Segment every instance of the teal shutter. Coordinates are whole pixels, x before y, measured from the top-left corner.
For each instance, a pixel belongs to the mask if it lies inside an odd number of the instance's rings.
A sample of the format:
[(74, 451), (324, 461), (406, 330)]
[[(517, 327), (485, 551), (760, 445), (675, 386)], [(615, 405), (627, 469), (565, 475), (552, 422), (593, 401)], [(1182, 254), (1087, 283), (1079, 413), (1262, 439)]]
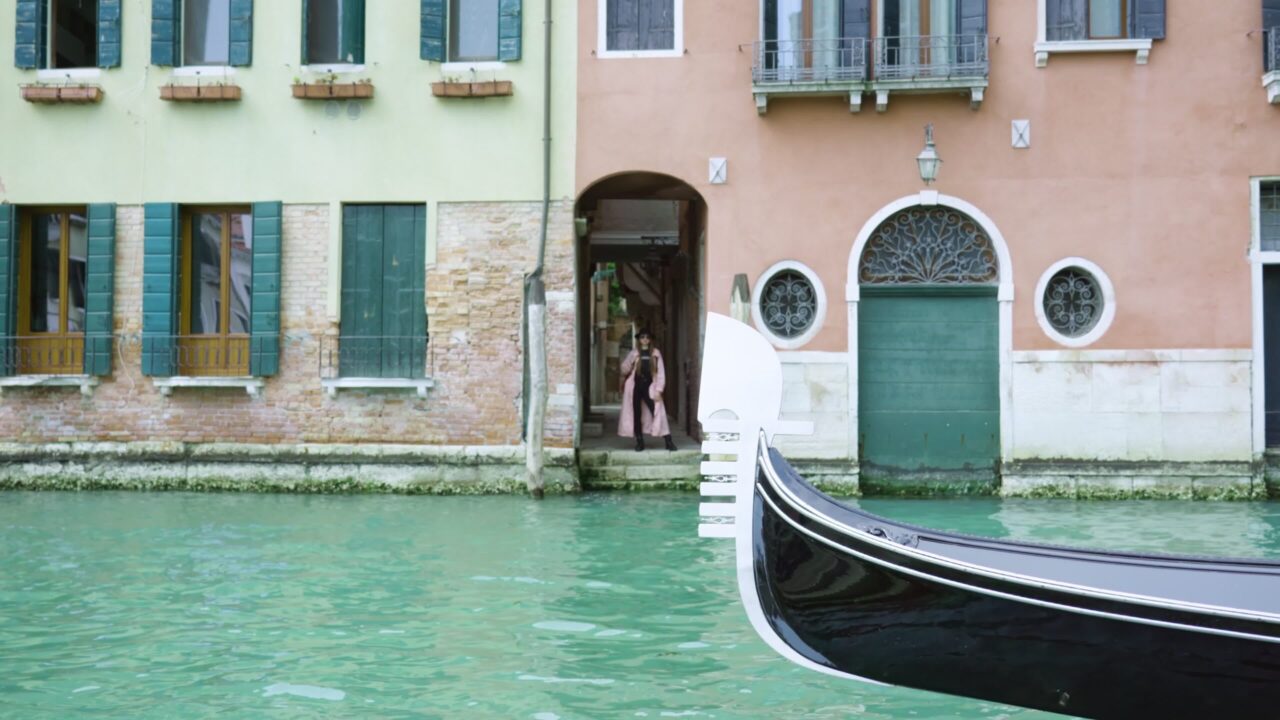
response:
[(22, 69), (35, 69), (45, 66), (45, 39), (47, 35), (46, 1), (42, 0), (16, 0), (15, 53), (15, 66)]
[(181, 0), (152, 0), (151, 64), (159, 66), (181, 66), (180, 43), (180, 24)]
[(170, 203), (147, 203), (145, 207), (144, 231), (142, 369), (144, 376), (169, 376), (174, 374), (176, 366), (176, 339), (178, 319), (178, 300), (180, 216), (179, 205)]
[(425, 207), (421, 205), (387, 206), (384, 211), (384, 232), (382, 266), (382, 326), (381, 377), (408, 378), (423, 378), (426, 346), (425, 292), (424, 283), (425, 225)]
[(498, 36), (499, 42), (498, 61), (517, 61), (521, 59), (522, 41), (522, 0), (499, 0), (499, 29)]
[(343, 0), (342, 25), (341, 40), (342, 44), (341, 55), (345, 62), (362, 65), (365, 61), (365, 5), (364, 0)]
[(1128, 23), (1131, 37), (1146, 39), (1165, 39), (1166, 11), (1166, 0), (1130, 0), (1128, 5), (1129, 13)]
[(113, 351), (113, 313), (116, 207), (114, 203), (88, 205), (88, 253), (86, 267), (86, 292), (85, 309), (86, 313), (84, 347), (84, 374), (89, 375), (106, 376), (111, 374)]
[(302, 0), (301, 5), (301, 64), (305, 65), (309, 64), (309, 53), (308, 32), (310, 13), (309, 3), (308, 0)]
[(122, 0), (98, 0), (98, 66), (102, 68), (118, 67), (121, 63), (121, 26)]
[(281, 263), (282, 241), (282, 202), (253, 203), (253, 235), (250, 358), (250, 375), (257, 377), (273, 376), (279, 373)]
[(421, 59), (436, 62), (444, 62), (446, 55), (446, 0), (420, 0), (421, 12)]
[(383, 298), (381, 279), (383, 260), (383, 208), (379, 206), (346, 206), (344, 210), (343, 226), (342, 291), (340, 326), (339, 371), (342, 377), (381, 377), (382, 302)]
[(16, 370), (15, 340), (16, 330), (17, 261), (18, 227), (17, 207), (9, 204), (0, 204), (0, 376), (11, 376)]
[(230, 0), (230, 41), (229, 64), (233, 66), (250, 66), (252, 62), (253, 18), (253, 0)]

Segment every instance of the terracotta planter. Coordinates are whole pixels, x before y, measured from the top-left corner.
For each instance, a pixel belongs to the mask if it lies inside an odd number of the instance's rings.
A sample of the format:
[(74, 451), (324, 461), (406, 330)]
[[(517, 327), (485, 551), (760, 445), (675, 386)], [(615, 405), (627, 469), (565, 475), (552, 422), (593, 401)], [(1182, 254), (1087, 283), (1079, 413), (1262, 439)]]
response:
[(178, 85), (165, 85), (160, 88), (160, 96), (162, 100), (177, 102), (216, 102), (237, 101), (241, 100), (241, 87), (234, 85), (206, 85), (200, 86)]
[(41, 85), (25, 85), (20, 87), (22, 98), (28, 102), (44, 104), (75, 104), (96, 103), (101, 101), (103, 94), (102, 88), (95, 86), (63, 86)]
[(437, 82), (432, 84), (433, 95), (439, 97), (472, 97), (477, 98), (510, 96), (514, 94), (512, 81), (485, 81), (481, 82)]
[(292, 86), (293, 97), (301, 99), (368, 99), (374, 97), (374, 86), (370, 83), (297, 83)]

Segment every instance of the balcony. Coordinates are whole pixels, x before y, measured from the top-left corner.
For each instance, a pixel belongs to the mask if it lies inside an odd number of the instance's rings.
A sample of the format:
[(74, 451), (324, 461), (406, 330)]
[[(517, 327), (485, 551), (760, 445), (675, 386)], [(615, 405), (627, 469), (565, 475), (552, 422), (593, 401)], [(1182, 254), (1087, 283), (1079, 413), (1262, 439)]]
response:
[(863, 38), (832, 38), (789, 41), (768, 41), (755, 43), (752, 76), (752, 87), (758, 113), (766, 114), (769, 96), (848, 96), (851, 113), (861, 110), (861, 97), (866, 88), (867, 66), (867, 40)]
[(1272, 104), (1280, 104), (1280, 26), (1264, 31), (1265, 64), (1262, 84), (1267, 91), (1268, 101)]
[(960, 36), (887, 36), (874, 39), (874, 78), (868, 88), (876, 93), (876, 110), (882, 112), (886, 110), (890, 93), (933, 93), (953, 91), (966, 92), (970, 95), (971, 107), (976, 110), (980, 107), (989, 78), (989, 38), (984, 35), (964, 35)]

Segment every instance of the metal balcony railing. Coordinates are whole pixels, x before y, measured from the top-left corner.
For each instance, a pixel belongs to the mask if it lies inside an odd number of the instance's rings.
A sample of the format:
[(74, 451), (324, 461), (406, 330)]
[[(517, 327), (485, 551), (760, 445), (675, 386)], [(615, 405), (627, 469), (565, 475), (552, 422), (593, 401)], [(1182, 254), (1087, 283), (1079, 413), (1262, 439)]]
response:
[(931, 36), (890, 36), (875, 38), (874, 43), (875, 76), (877, 80), (913, 80), (971, 78), (986, 78), (989, 74), (989, 41), (986, 35), (935, 35)]
[(161, 374), (191, 377), (224, 377), (247, 376), (250, 371), (250, 338), (246, 335), (145, 335), (141, 340), (144, 363), (151, 362), (151, 367), (168, 369)]
[(355, 378), (420, 379), (431, 377), (434, 372), (434, 352), (426, 334), (418, 336), (325, 336), (320, 337), (319, 370), (321, 379)]
[(865, 80), (867, 72), (867, 40), (863, 38), (834, 38), (788, 41), (767, 41), (754, 43), (753, 84), (815, 83)]
[[(42, 375), (59, 375), (82, 374), (84, 364), (85, 339), (83, 335), (48, 336), (31, 335), (27, 336), (0, 336), (0, 370), (3, 374)], [(108, 340), (104, 348), (110, 345)]]
[(1265, 72), (1268, 73), (1280, 71), (1280, 27), (1267, 28), (1264, 32)]

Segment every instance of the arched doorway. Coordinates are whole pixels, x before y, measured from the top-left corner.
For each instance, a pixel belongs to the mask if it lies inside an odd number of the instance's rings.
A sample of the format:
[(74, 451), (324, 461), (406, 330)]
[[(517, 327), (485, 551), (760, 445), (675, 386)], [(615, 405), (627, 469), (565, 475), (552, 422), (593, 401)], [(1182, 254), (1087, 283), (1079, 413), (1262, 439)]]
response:
[(579, 316), (578, 349), (583, 444), (613, 439), (620, 398), (620, 360), (631, 350), (636, 331), (648, 327), (665, 358), (667, 385), (664, 400), (673, 432), (697, 438), (696, 406), (702, 331), (705, 233), (707, 212), (704, 198), (687, 182), (661, 173), (631, 172), (608, 176), (590, 185), (579, 197), (575, 209), (579, 238), (578, 266)]
[(1007, 406), (1012, 287), (1006, 246), (991, 221), (967, 203), (931, 192), (893, 202), (864, 227), (850, 260), (850, 277), (847, 291), (850, 307), (851, 420), (863, 484), (868, 487), (911, 488), (942, 486), (977, 489), (993, 488), (998, 480), (1005, 424), (1001, 417)]

